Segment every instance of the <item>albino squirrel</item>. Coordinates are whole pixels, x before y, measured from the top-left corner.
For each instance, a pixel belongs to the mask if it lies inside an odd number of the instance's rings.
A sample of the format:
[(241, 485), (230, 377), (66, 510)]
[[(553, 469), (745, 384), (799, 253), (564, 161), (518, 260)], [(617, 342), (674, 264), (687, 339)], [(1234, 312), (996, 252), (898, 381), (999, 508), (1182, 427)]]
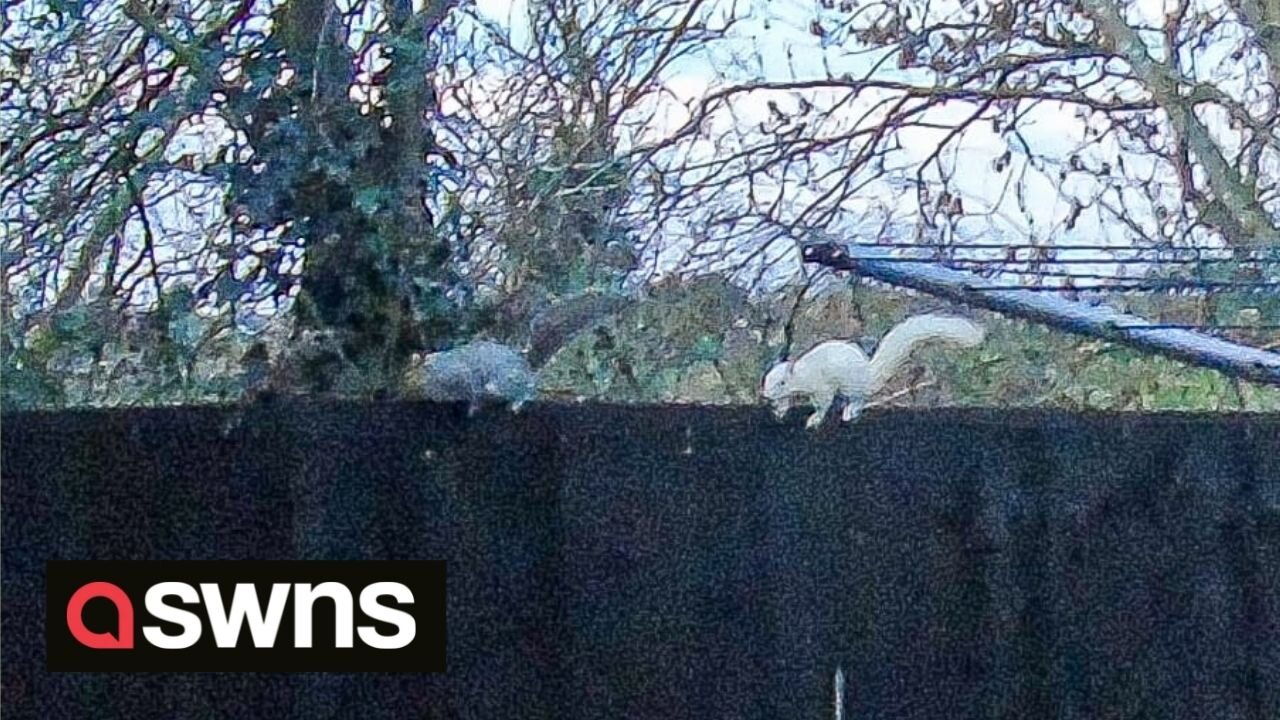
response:
[(413, 385), (421, 384), (421, 390), (428, 399), (438, 401), (467, 401), (469, 415), (473, 415), (486, 399), (510, 403), (510, 410), (517, 411), (537, 393), (537, 378), (524, 356), (513, 348), (496, 342), (481, 340), (467, 343), (449, 350), (430, 354), (421, 359), (422, 367), (414, 371)]
[(807, 396), (815, 409), (805, 426), (814, 429), (823, 422), (837, 395), (846, 399), (842, 420), (847, 422), (855, 418), (871, 397), (884, 388), (918, 345), (935, 340), (964, 347), (972, 347), (981, 343), (986, 335), (980, 326), (966, 319), (936, 315), (919, 315), (903, 321), (885, 335), (870, 358), (855, 344), (836, 340), (820, 343), (796, 360), (780, 362), (768, 371), (763, 381), (762, 395), (774, 404), (776, 415), (780, 418), (786, 414), (796, 396)]

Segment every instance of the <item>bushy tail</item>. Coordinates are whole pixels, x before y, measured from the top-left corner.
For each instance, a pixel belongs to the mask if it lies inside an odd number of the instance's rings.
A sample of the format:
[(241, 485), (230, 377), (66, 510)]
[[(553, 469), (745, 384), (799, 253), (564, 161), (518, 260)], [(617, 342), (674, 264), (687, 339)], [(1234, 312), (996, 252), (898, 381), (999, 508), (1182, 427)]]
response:
[(912, 317), (902, 322), (889, 331), (880, 342), (870, 362), (870, 391), (874, 393), (882, 388), (905, 363), (917, 346), (927, 342), (940, 341), (964, 347), (972, 347), (981, 343), (986, 335), (982, 327), (964, 318), (929, 314)]

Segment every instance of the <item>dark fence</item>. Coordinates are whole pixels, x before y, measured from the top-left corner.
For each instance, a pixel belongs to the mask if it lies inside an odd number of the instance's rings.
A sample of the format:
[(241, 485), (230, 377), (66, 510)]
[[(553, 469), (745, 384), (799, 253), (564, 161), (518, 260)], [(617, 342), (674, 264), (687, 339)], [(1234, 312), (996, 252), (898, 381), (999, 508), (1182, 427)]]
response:
[[(363, 405), (304, 403), (254, 407), (10, 415), (3, 419), (2, 693), (5, 717), (111, 717), (830, 718), (836, 667), (846, 675), (845, 718), (1280, 718), (1280, 416), (1098, 416), (997, 411), (870, 414), (856, 424), (809, 433), (760, 409), (536, 406), (514, 416), (494, 409), (468, 421), (459, 407), (422, 404)], [(44, 671), (43, 573), (49, 559), (445, 559), (449, 562), (447, 674), (59, 674)]]

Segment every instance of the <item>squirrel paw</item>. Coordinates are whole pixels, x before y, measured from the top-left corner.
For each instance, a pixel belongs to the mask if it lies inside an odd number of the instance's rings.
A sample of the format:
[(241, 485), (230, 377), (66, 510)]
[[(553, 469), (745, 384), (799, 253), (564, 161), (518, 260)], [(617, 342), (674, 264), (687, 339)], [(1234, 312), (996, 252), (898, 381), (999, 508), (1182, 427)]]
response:
[(842, 412), (842, 422), (850, 422), (858, 418), (862, 409), (861, 406), (853, 403), (849, 403), (844, 408)]
[(805, 427), (811, 430), (816, 429), (821, 426), (825, 417), (823, 413), (814, 412), (806, 422)]

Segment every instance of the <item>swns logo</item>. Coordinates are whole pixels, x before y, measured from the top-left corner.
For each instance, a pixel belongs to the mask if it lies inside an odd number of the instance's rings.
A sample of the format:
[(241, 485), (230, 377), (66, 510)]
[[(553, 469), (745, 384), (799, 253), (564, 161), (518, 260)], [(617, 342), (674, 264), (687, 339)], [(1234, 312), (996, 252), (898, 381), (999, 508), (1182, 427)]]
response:
[(47, 666), (50, 671), (230, 671), (443, 672), (445, 668), (445, 562), (437, 561), (54, 561), (47, 564), (46, 589)]

